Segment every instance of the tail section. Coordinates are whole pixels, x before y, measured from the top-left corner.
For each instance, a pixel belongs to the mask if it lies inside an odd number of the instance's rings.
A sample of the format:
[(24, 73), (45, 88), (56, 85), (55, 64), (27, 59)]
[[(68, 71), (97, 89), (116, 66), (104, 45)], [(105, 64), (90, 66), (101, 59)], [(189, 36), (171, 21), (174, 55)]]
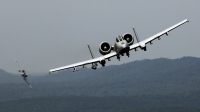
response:
[(140, 41), (135, 29), (134, 27), (133, 30), (137, 41), (139, 44)]
[[(91, 55), (94, 60), (95, 56), (93, 54), (92, 49), (91, 49), (89, 44), (87, 44)], [(98, 66), (97, 63), (92, 63), (92, 69), (94, 69), (94, 71), (97, 67)]]
[(91, 49), (89, 44), (87, 44), (91, 55), (93, 59), (95, 58)]
[[(139, 44), (141, 49), (145, 51), (147, 50), (146, 45), (144, 43), (140, 43), (140, 41), (135, 29), (134, 27), (133, 30), (137, 41)], [(152, 43), (151, 42), (151, 44), (152, 44)]]

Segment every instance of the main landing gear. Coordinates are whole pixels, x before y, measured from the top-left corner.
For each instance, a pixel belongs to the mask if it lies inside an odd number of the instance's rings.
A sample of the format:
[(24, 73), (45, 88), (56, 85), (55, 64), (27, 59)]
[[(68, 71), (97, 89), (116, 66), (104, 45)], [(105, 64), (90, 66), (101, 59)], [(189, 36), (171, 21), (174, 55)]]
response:
[(129, 52), (126, 52), (126, 54), (129, 58), (130, 55)]
[(120, 57), (121, 56), (117, 55), (117, 59), (120, 61)]

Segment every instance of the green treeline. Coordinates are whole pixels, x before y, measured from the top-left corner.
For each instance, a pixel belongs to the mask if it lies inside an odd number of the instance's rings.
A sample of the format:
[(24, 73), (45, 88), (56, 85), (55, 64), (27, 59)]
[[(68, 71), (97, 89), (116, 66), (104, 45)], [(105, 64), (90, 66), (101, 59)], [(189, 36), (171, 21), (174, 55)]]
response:
[(29, 77), (29, 80), (33, 88), (31, 90), (21, 78), (20, 75), (18, 78), (21, 83), (8, 83), (0, 84), (0, 101), (12, 100), (16, 99), (27, 98), (42, 96), (55, 96), (72, 95), (103, 96), (109, 96), (113, 95), (120, 96), (145, 95), (160, 95), (179, 94), (190, 95), (192, 91), (192, 93), (200, 90), (200, 58), (184, 57), (185, 58), (176, 59), (172, 60), (163, 58), (151, 60), (145, 60), (132, 62), (125, 64), (121, 65), (109, 66), (102, 68), (96, 70), (96, 71), (89, 69), (82, 69), (74, 74), (72, 71), (68, 70), (45, 76)]
[(120, 65), (113, 65), (100, 68), (96, 70), (87, 69), (81, 69), (77, 72), (74, 73), (70, 70), (54, 73), (49, 75), (35, 76), (30, 76), (28, 80), (34, 88), (32, 89), (29, 88), (20, 76), (10, 74), (0, 69), (0, 112), (11, 112), (16, 111), (23, 112), (131, 112), (135, 111), (142, 112), (146, 111), (165, 112), (199, 112), (200, 102), (200, 59), (192, 57), (184, 57), (179, 59), (169, 59), (161, 58), (157, 59), (136, 61)]
[(174, 95), (162, 96), (157, 96), (149, 95), (147, 96), (106, 96), (102, 97), (92, 96), (64, 96), (44, 97), (32, 98), (17, 100), (5, 102), (0, 103), (0, 111), (3, 112), (57, 112), (131, 112), (135, 111), (140, 112), (148, 111), (153, 112), (198, 112), (200, 111), (200, 99), (196, 99), (195, 97), (187, 97), (179, 95), (179, 96)]

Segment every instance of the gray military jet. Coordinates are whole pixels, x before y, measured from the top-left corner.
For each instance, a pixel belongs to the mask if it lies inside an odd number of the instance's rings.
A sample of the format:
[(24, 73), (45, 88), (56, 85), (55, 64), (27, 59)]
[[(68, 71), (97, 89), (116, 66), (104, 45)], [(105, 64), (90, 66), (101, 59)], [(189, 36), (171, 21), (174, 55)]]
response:
[(76, 70), (77, 72), (77, 68), (75, 67), (82, 66), (84, 67), (85, 65), (92, 64), (92, 66), (91, 68), (95, 70), (97, 67), (97, 63), (99, 63), (103, 66), (105, 66), (106, 60), (107, 58), (109, 62), (111, 57), (117, 56), (117, 59), (120, 60), (120, 56), (124, 56), (125, 53), (128, 57), (130, 56), (129, 51), (133, 50), (137, 51), (139, 47), (142, 50), (146, 51), (147, 50), (147, 46), (145, 46), (149, 43), (152, 44), (152, 41), (156, 39), (160, 40), (160, 37), (164, 35), (169, 35), (169, 32), (178, 27), (182, 25), (187, 22), (190, 22), (186, 19), (182, 21), (160, 32), (142, 41), (140, 41), (138, 37), (135, 29), (133, 28), (134, 33), (137, 41), (137, 43), (133, 44), (134, 40), (134, 36), (128, 33), (126, 33), (123, 35), (119, 35), (116, 37), (116, 41), (114, 44), (114, 46), (111, 46), (111, 44), (105, 41), (100, 44), (99, 51), (103, 56), (102, 56), (95, 58), (93, 54), (89, 45), (88, 46), (89, 49), (92, 56), (92, 59), (85, 61), (69, 65), (53, 69), (49, 70), (49, 73), (66, 69), (73, 68), (75, 73)]
[(33, 87), (28, 83), (27, 79), (28, 75), (26, 73), (24, 69), (23, 71), (20, 67), (19, 62), (18, 64), (17, 58), (16, 60), (15, 58), (16, 64), (19, 70), (18, 69), (18, 73), (19, 71), (24, 80), (31, 89)]

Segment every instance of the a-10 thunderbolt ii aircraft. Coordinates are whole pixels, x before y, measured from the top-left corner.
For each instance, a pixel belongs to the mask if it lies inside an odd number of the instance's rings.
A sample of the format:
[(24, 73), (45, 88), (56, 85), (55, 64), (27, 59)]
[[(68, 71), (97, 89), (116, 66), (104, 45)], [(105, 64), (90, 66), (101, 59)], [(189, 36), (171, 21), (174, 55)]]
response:
[(119, 35), (116, 37), (116, 41), (113, 47), (112, 45), (111, 47), (110, 43), (109, 43), (105, 41), (100, 44), (99, 51), (103, 56), (96, 58), (94, 56), (89, 45), (88, 46), (89, 49), (93, 59), (92, 59), (85, 61), (69, 65), (53, 69), (52, 69), (48, 72), (51, 73), (56, 71), (65, 70), (63, 69), (73, 68), (75, 73), (76, 70), (77, 72), (77, 68), (78, 66), (82, 66), (84, 67), (85, 65), (92, 64), (92, 66), (91, 68), (95, 70), (97, 67), (97, 63), (100, 63), (104, 68), (106, 61), (107, 58), (109, 62), (110, 60), (110, 58), (116, 56), (117, 56), (117, 59), (120, 60), (120, 56), (124, 56), (125, 53), (129, 58), (129, 52), (130, 50), (134, 50), (137, 51), (137, 48), (141, 48), (140, 49), (145, 51), (147, 50), (147, 46), (145, 46), (149, 43), (152, 44), (152, 41), (156, 39), (160, 40), (160, 37), (164, 35), (169, 35), (169, 32), (178, 27), (182, 25), (187, 22), (190, 22), (186, 19), (182, 21), (160, 32), (142, 41), (140, 41), (134, 28), (133, 29), (137, 42), (136, 44), (133, 44), (134, 40), (133, 36), (131, 34), (127, 33), (126, 33), (123, 35)]
[(25, 70), (21, 69), (19, 63), (18, 64), (17, 58), (16, 60), (15, 58), (16, 64), (19, 70), (18, 69), (18, 73), (19, 71), (24, 80), (27, 84), (27, 86), (28, 84), (31, 89), (33, 87), (28, 83), (27, 79), (28, 75), (26, 74)]

